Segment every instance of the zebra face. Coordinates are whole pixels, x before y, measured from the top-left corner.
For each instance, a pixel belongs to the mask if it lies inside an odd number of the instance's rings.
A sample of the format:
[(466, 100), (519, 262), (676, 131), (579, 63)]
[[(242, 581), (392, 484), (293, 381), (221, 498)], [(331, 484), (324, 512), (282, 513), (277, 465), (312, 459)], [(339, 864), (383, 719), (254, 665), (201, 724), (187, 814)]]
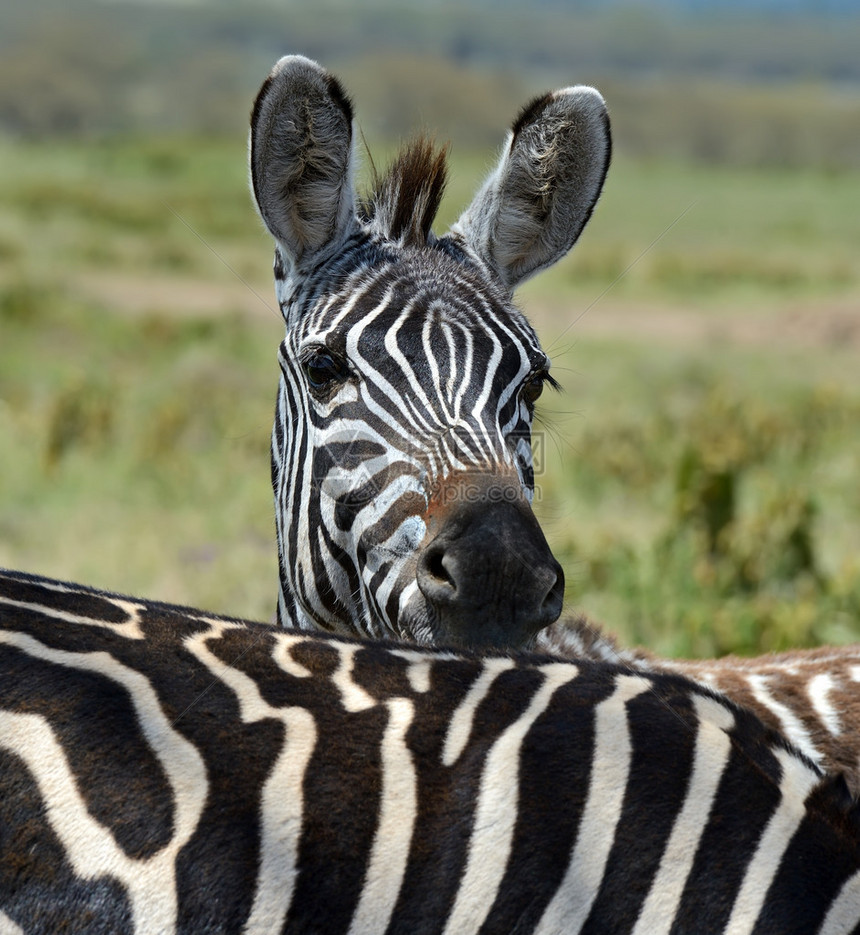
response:
[(336, 80), (306, 58), (289, 57), (280, 61), (260, 91), (252, 116), (251, 176), (258, 209), (276, 241), (275, 280), (288, 331), (279, 351), (281, 378), (271, 447), (280, 565), (279, 620), (284, 625), (379, 637), (474, 646), (525, 646), (562, 611), (563, 576), (529, 507), (534, 484), (530, 436), (535, 402), (549, 378), (549, 359), (511, 297), (516, 283), (563, 255), (576, 240), (599, 194), (609, 157), (608, 126), (601, 97), (590, 89), (570, 88), (535, 101), (518, 117), (499, 166), (458, 223), (442, 238), (429, 230), (444, 188), (445, 156), (421, 140), (404, 151), (367, 200), (357, 204), (353, 189), (352, 116), (350, 104)]
[[(549, 363), (528, 323), (478, 270), (451, 256), (446, 242), (393, 252), (389, 246), (377, 252), (368, 235), (363, 260), (378, 253), (381, 258), (349, 276), (291, 328), (281, 350), (282, 379), (278, 420), (273, 447), (279, 519), (296, 518), (295, 527), (280, 526), (281, 542), (289, 549), (283, 571), (291, 594), (302, 594), (301, 608), (315, 624), (334, 630), (439, 642), (523, 643), (560, 613), (564, 579), (529, 508), (533, 479), (530, 438), (534, 403), (547, 377)], [(314, 586), (323, 579), (331, 590)]]

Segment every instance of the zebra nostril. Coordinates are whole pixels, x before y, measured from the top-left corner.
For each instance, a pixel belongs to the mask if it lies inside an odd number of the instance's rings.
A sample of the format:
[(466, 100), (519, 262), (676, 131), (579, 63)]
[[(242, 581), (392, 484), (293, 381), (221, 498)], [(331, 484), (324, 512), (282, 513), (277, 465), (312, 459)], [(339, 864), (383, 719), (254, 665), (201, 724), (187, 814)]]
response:
[(445, 566), (444, 560), (445, 554), (442, 550), (432, 553), (428, 560), (427, 567), (429, 574), (438, 580), (439, 583), (449, 586), (456, 591), (456, 585), (454, 579)]
[(419, 554), (416, 572), (418, 589), (426, 600), (426, 612), (438, 639), (473, 647), (526, 645), (534, 633), (558, 619), (563, 607), (564, 572), (553, 557), (532, 513), (523, 505), (479, 502), (456, 504), (445, 518), (445, 525)]
[(457, 591), (457, 584), (450, 568), (451, 561), (444, 548), (439, 547), (428, 549), (420, 559), (418, 573), (418, 581), (419, 587), (426, 597), (433, 601), (449, 601), (455, 598)]

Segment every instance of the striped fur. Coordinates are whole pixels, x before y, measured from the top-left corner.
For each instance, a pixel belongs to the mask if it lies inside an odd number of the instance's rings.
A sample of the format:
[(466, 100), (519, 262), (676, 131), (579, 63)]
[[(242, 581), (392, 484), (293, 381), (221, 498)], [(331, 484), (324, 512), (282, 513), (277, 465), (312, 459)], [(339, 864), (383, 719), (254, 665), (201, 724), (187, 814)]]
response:
[[(281, 61), (260, 92), (252, 121), (252, 174), (258, 206), (276, 241), (276, 289), (289, 328), (280, 356), (282, 374), (272, 448), (281, 577), (278, 619), (285, 625), (363, 636), (393, 636), (425, 644), (536, 646), (570, 655), (623, 661), (641, 671), (678, 671), (711, 686), (752, 710), (828, 771), (844, 771), (853, 789), (860, 793), (860, 650), (834, 650), (713, 663), (661, 660), (639, 651), (623, 653), (585, 632), (536, 634), (560, 606), (561, 572), (555, 573), (542, 535), (528, 524), (527, 500), (532, 488), (530, 389), (546, 380), (549, 363), (528, 323), (510, 302), (510, 292), (519, 280), (552, 261), (576, 240), (600, 190), (610, 153), (605, 111), (597, 93), (579, 87), (540, 98), (524, 109), (512, 128), (505, 155), (451, 233), (438, 239), (430, 230), (445, 182), (444, 156), (422, 141), (403, 152), (388, 175), (375, 179), (373, 194), (360, 205), (353, 200), (352, 107), (333, 78), (309, 60), (293, 57)], [(459, 519), (448, 512), (471, 498), (489, 518), (463, 549), (480, 583), (454, 622), (439, 612), (432, 560), (434, 546)], [(347, 361), (350, 377), (321, 399), (309, 393), (304, 365), (318, 346)], [(493, 525), (489, 492), (517, 502), (520, 511), (507, 526)], [(512, 609), (523, 592), (532, 593), (519, 617)], [(285, 134), (281, 125), (290, 118), (290, 127), (311, 126), (303, 133)], [(313, 166), (310, 186), (304, 185), (298, 167)], [(311, 139), (324, 140), (324, 152), (316, 153)]]
[(475, 655), (303, 634), (116, 596), (15, 573), (0, 574), (0, 929), (5, 933), (297, 933), (410, 933), (636, 933), (827, 934), (860, 932), (860, 842), (857, 810), (839, 779), (823, 779), (815, 766), (745, 711), (678, 675), (638, 674), (604, 663), (524, 655)]
[(363, 200), (354, 193), (353, 108), (336, 79), (305, 57), (280, 59), (257, 97), (251, 121), (251, 180), (259, 213), (276, 242), (274, 285), (288, 331), (279, 353), (281, 376), (272, 441), (272, 468), (280, 565), (279, 620), (283, 625), (356, 635), (475, 646), (519, 646), (561, 613), (563, 576), (530, 509), (533, 481), (531, 434), (535, 400), (549, 378), (550, 363), (526, 317), (512, 303), (512, 290), (520, 281), (564, 255), (577, 239), (600, 193), (611, 153), (608, 122), (602, 98), (591, 88), (567, 88), (534, 101), (515, 122), (497, 169), (452, 230), (440, 237), (430, 229), (445, 185), (445, 154), (421, 139), (404, 150)]
[(568, 658), (607, 661), (628, 667), (631, 671), (680, 674), (721, 694), (755, 713), (764, 723), (777, 731), (826, 772), (843, 774), (853, 794), (860, 797), (860, 644), (789, 651), (748, 658), (731, 655), (711, 660), (690, 660), (662, 658), (640, 648), (624, 649), (585, 619), (572, 619), (559, 622), (538, 635), (535, 648)]

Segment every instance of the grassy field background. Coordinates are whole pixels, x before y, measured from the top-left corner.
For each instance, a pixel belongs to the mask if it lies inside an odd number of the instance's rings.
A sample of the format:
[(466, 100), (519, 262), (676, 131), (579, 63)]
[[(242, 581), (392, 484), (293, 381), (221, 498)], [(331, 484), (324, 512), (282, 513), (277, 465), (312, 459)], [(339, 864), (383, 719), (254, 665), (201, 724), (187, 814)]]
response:
[[(676, 655), (746, 652), (860, 639), (860, 174), (857, 170), (705, 166), (621, 156), (615, 163), (593, 220), (572, 256), (522, 289), (519, 300), (536, 325), (566, 392), (541, 401), (537, 511), (567, 575), (567, 606), (586, 612), (628, 641)], [(270, 245), (249, 205), (243, 139), (202, 139), (9, 142), (0, 146), (0, 564), (232, 614), (268, 620), (274, 608), (277, 572), (267, 456), (282, 325), (272, 297)], [(466, 204), (493, 153), (455, 148), (442, 226)]]

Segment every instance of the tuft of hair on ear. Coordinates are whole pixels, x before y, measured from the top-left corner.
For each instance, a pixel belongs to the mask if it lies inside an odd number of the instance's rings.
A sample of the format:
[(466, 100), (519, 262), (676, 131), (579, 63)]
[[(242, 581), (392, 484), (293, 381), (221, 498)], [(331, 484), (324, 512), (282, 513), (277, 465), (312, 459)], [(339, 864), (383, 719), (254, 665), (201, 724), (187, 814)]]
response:
[(363, 217), (386, 238), (412, 246), (424, 246), (428, 241), (431, 227), (439, 208), (447, 181), (447, 158), (449, 145), (438, 147), (422, 134), (404, 145), (384, 174), (380, 175), (371, 162), (371, 192), (362, 202)]

